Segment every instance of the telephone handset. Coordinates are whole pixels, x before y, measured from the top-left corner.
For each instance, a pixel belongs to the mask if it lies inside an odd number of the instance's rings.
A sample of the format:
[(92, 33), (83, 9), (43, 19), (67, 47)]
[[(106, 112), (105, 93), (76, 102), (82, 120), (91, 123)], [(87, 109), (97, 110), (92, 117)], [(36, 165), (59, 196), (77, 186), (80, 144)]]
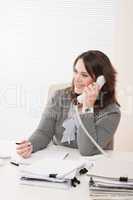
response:
[[(101, 89), (106, 82), (106, 81), (103, 75), (101, 75), (97, 78), (96, 82), (99, 86), (99, 89)], [(84, 98), (84, 94), (81, 94), (81, 95), (77, 97), (78, 102), (81, 103), (82, 103), (82, 102)]]

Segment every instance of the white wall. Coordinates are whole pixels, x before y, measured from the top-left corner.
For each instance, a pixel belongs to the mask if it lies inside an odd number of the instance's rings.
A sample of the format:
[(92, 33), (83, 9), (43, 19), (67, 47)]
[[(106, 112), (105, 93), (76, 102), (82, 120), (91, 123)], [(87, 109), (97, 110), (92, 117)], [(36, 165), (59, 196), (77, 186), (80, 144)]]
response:
[(115, 64), (117, 67), (118, 75), (118, 88), (119, 100), (121, 105), (122, 113), (122, 117), (121, 121), (115, 141), (115, 146), (117, 150), (122, 150), (133, 151), (133, 28), (132, 24), (133, 18), (133, 1), (131, 0), (119, 0), (117, 1), (116, 14), (116, 25), (114, 50), (115, 50), (114, 54)]
[(100, 49), (107, 53), (112, 59), (113, 45), (113, 32), (114, 28), (113, 23), (115, 0), (102, 0), (98, 1), (90, 0), (40, 0), (5, 0), (0, 2), (0, 83), (0, 139), (14, 139), (26, 137), (36, 128), (46, 101), (48, 85), (55, 83), (67, 82), (71, 81), (72, 75), (72, 65), (75, 58), (79, 53), (89, 49)]

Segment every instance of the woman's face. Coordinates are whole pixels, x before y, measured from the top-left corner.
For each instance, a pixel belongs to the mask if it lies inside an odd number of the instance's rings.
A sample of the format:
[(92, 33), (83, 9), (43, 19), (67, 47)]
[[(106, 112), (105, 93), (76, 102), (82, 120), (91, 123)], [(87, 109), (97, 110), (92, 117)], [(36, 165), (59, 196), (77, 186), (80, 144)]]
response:
[(73, 75), (74, 85), (74, 92), (78, 94), (81, 94), (86, 86), (87, 86), (92, 83), (93, 83), (94, 80), (92, 78), (86, 70), (82, 59), (79, 59), (76, 64), (75, 67)]

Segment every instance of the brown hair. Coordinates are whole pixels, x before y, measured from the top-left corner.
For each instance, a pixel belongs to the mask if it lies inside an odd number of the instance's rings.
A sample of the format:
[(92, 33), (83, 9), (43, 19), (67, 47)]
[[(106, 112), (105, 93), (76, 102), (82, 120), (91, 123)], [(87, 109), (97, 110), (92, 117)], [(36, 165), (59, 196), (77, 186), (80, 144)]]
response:
[[(81, 59), (82, 59), (86, 69), (89, 74), (93, 79), (95, 74), (95, 76), (96, 80), (98, 76), (103, 75), (105, 78), (106, 82), (100, 91), (99, 97), (98, 98), (95, 103), (95, 108), (99, 108), (97, 109), (103, 108), (108, 105), (112, 103), (116, 103), (120, 106), (118, 102), (117, 103), (115, 87), (116, 87), (116, 74), (117, 74), (108, 57), (103, 52), (96, 50), (90, 50), (86, 52), (85, 52), (78, 56), (74, 62), (73, 69), (75, 69), (75, 66), (78, 60)], [(74, 84), (72, 80), (71, 94), (71, 99), (74, 104), (78, 103), (77, 102), (77, 96), (78, 96), (74, 91)]]

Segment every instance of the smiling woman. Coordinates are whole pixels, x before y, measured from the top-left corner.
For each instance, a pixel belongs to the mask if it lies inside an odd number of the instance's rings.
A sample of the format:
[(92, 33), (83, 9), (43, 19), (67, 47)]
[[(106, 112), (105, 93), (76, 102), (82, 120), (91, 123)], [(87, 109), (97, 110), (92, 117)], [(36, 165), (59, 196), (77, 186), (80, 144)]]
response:
[(79, 59), (76, 64), (74, 70), (74, 88), (75, 92), (80, 94), (81, 93), (83, 92), (83, 89), (93, 82), (93, 78), (90, 76), (85, 67), (82, 59)]
[[(17, 153), (25, 158), (30, 156), (32, 152), (34, 152), (47, 147), (47, 146), (52, 139), (54, 144), (62, 145), (67, 146), (73, 148), (78, 148), (80, 153), (85, 156), (93, 155), (99, 153), (97, 149), (86, 135), (84, 131), (78, 122), (76, 117), (74, 104), (77, 104), (82, 121), (87, 130), (100, 146), (104, 149), (113, 149), (113, 138), (119, 123), (120, 119), (120, 112), (119, 105), (116, 99), (115, 95), (115, 91), (116, 73), (108, 57), (103, 53), (99, 51), (95, 50), (90, 50), (78, 56), (74, 63), (74, 68), (73, 79), (71, 87), (56, 91), (53, 96), (50, 97), (47, 104), (38, 127), (28, 140), (22, 141), (22, 143), (18, 145), (17, 149)], [(97, 76), (103, 75), (106, 81), (106, 82), (101, 89), (96, 82)], [(84, 92), (84, 97), (82, 103), (79, 103), (77, 99), (78, 95)]]

